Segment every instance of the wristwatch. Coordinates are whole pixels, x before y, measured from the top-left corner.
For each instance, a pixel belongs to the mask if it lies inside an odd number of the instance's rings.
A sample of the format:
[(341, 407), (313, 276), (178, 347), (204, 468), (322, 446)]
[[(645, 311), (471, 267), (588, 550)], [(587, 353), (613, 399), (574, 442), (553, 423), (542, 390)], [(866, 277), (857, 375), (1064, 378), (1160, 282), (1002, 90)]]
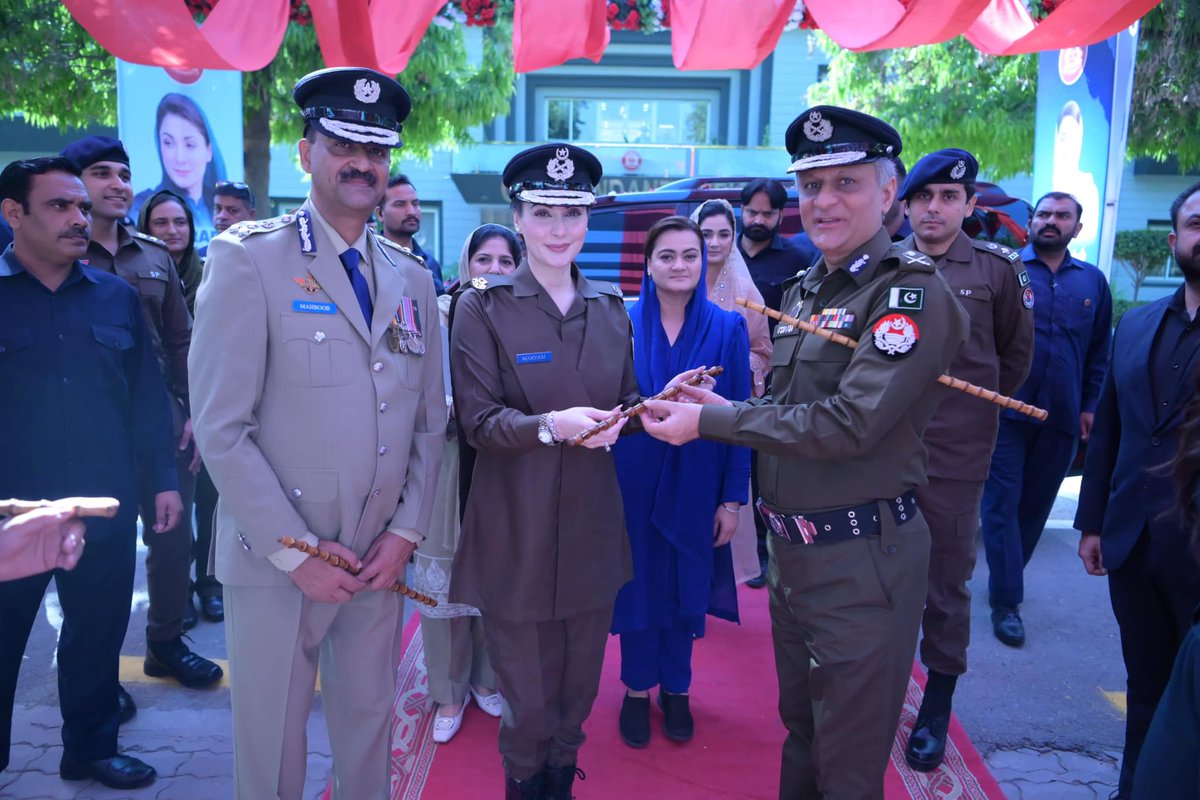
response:
[(538, 423), (537, 438), (540, 443), (548, 446), (552, 446), (556, 443), (554, 433), (552, 428), (551, 413), (544, 413), (539, 419)]

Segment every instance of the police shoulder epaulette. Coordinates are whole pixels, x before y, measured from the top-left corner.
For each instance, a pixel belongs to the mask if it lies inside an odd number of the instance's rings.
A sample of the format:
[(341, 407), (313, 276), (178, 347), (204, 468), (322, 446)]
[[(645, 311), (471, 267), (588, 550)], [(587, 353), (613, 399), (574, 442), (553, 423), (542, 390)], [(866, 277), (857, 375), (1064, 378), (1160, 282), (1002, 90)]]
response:
[(228, 228), (224, 233), (241, 240), (251, 235), (281, 229), (293, 224), (296, 220), (296, 214), (285, 214), (277, 217), (260, 220), (247, 220), (236, 223)]
[(616, 297), (620, 299), (624, 297), (622, 290), (614, 283), (597, 281), (592, 283), (600, 293)]
[(803, 280), (810, 268), (806, 268), (801, 270), (793, 276), (784, 280), (780, 287), (785, 291), (797, 283)]
[(934, 262), (927, 256), (919, 251), (896, 245), (894, 245), (885, 253), (884, 259), (897, 259), (901, 268), (929, 271), (936, 269)]
[(1017, 263), (1021, 258), (1020, 251), (1008, 247), (994, 242), (989, 242), (977, 239), (973, 239), (972, 244), (975, 249), (990, 253), (1004, 259), (1013, 264)]
[(488, 274), (473, 278), (462, 285), (462, 289), (473, 288), (480, 291), (493, 289), (499, 286), (512, 286), (511, 275), (502, 275)]
[(132, 235), (136, 238), (146, 241), (164, 248), (167, 248), (167, 244), (163, 241), (151, 235), (140, 232), (135, 230), (136, 231), (132, 231)]
[(415, 253), (409, 248), (394, 242), (382, 236), (378, 236), (377, 239), (381, 244), (396, 250), (413, 259), (423, 266), (425, 265), (425, 261), (423, 257)]

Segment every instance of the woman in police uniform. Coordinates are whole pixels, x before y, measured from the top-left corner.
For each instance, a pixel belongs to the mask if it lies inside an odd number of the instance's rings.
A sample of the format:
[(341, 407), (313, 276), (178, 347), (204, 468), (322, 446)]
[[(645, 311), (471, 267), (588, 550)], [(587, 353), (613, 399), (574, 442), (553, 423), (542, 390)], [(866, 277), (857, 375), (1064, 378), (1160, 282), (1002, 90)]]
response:
[(563, 442), (638, 397), (630, 344), (630, 323), (617, 287), (588, 281), (573, 262), (583, 245), (601, 167), (594, 155), (572, 145), (552, 144), (525, 150), (510, 161), (502, 175), (512, 200), (515, 229), (524, 237), (527, 255), (512, 275), (477, 277), (457, 301), (451, 329), (451, 365), (456, 409), (466, 442), (478, 452), (453, 569), (450, 600), (479, 607), (484, 617), (487, 648), (505, 700), (499, 742), (505, 769), (507, 798), (569, 798), (585, 721), (597, 692), (603, 654), (617, 589), (631, 577), (631, 560), (610, 448), (621, 428), (619, 423), (577, 447)]

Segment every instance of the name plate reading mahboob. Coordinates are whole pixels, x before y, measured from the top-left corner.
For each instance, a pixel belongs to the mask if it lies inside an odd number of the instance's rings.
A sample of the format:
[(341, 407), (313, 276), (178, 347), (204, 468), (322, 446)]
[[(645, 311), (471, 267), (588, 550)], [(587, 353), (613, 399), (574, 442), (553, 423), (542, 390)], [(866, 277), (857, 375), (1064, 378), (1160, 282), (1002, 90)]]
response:
[(299, 300), (295, 300), (292, 304), (293, 310), (300, 313), (325, 314), (335, 314), (337, 310), (336, 304), (330, 303), (325, 303)]
[(548, 351), (542, 352), (516, 354), (516, 364), (530, 364), (551, 362), (553, 357), (552, 352)]

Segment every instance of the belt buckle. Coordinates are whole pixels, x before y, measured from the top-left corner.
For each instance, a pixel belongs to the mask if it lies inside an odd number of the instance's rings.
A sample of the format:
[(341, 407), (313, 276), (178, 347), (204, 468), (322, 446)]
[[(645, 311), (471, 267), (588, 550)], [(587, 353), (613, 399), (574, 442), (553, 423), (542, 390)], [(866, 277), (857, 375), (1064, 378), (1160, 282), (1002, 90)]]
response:
[(814, 544), (818, 535), (818, 531), (816, 525), (801, 515), (796, 515), (791, 518), (794, 522), (801, 541), (805, 544)]
[(756, 504), (768, 527), (773, 534), (790, 542), (794, 541), (793, 540), (787, 528), (785, 517), (768, 506), (759, 498)]

